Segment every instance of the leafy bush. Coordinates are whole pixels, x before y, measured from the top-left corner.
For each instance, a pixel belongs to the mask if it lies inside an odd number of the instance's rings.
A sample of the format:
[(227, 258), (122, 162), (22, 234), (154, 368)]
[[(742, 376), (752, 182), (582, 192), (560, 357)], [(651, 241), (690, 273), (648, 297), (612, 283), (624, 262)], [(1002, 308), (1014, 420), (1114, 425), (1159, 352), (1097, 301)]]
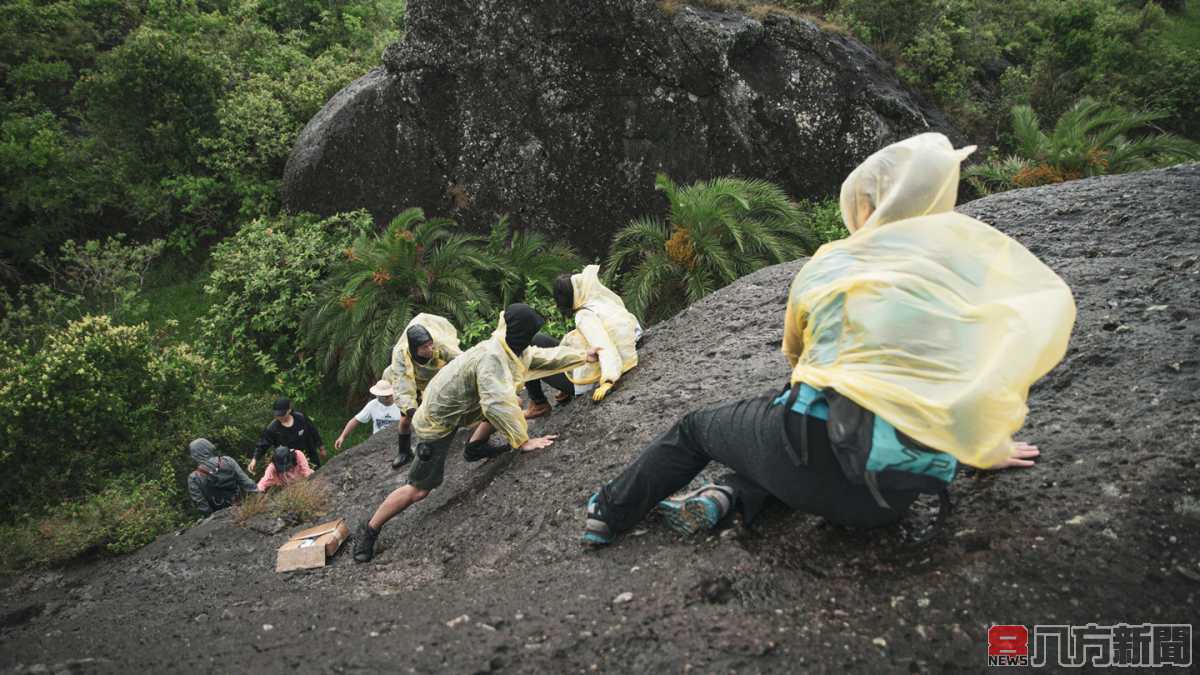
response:
[[(573, 317), (565, 317), (560, 314), (554, 301), (552, 293), (541, 283), (532, 279), (527, 279), (523, 298), (516, 299), (527, 304), (541, 315), (546, 321), (540, 331), (557, 338), (560, 338), (575, 327)], [(495, 329), (500, 312), (496, 311), (489, 314), (478, 314), (476, 318), (463, 325), (459, 332), (460, 345), (466, 349), (490, 337)]]
[(212, 249), (212, 271), (204, 291), (215, 301), (201, 322), (202, 343), (206, 352), (237, 370), (262, 373), (276, 380), (277, 389), (312, 390), (318, 377), (310, 355), (303, 351), (302, 322), (315, 304), (317, 287), (341, 251), (347, 250), (354, 239), (374, 227), (370, 215), (362, 211), (320, 219), (310, 215), (289, 215), (271, 219), (257, 219), (245, 225), (233, 236)]
[(40, 253), (34, 262), (48, 273), (51, 285), (56, 291), (85, 301), (92, 312), (121, 316), (133, 310), (137, 295), (142, 288), (146, 274), (151, 264), (162, 252), (165, 243), (161, 240), (155, 240), (145, 244), (126, 245), (124, 233), (103, 241), (87, 241), (81, 245), (72, 240), (62, 243), (57, 260)]
[(1157, 3), (1128, 3), (1122, 0), (831, 0), (820, 3), (786, 3), (806, 5), (848, 28), (894, 64), (903, 80), (929, 93), (973, 138), (993, 143), (1010, 107), (1025, 103), (1053, 118), (1066, 111), (1081, 94), (1130, 107), (1163, 110), (1163, 124), (1186, 135), (1200, 133), (1200, 112), (1194, 103), (1200, 92), (1200, 69), (1193, 67), (1200, 57), (1197, 44), (1175, 44), (1167, 33), (1171, 23)]
[(180, 482), (190, 465), (183, 450), (190, 439), (203, 434), (224, 447), (248, 447), (257, 434), (259, 424), (248, 415), (255, 407), (218, 387), (218, 368), (184, 344), (165, 345), (144, 326), (117, 326), (107, 317), (88, 316), (48, 335), (41, 346), (0, 344), (0, 470), (6, 478), (0, 486), (0, 517), (9, 518), (21, 513), (37, 513), (53, 505), (102, 491), (112, 476), (137, 474), (160, 467), (165, 459), (177, 469)]
[(680, 188), (664, 174), (658, 174), (655, 188), (664, 193), (669, 203), (668, 221), (650, 217), (634, 220), (613, 238), (605, 273), (608, 280), (619, 279), (625, 302), (630, 310), (648, 322), (664, 319), (700, 298), (750, 272), (770, 264), (791, 260), (812, 250), (818, 242), (805, 226), (802, 211), (777, 187), (765, 181), (719, 178)]
[(1016, 140), (1015, 155), (970, 167), (963, 174), (975, 189), (984, 194), (1008, 189), (1049, 184), (1091, 176), (1143, 170), (1200, 158), (1200, 145), (1173, 135), (1154, 131), (1150, 124), (1163, 117), (1162, 113), (1130, 112), (1116, 106), (1085, 98), (1061, 116), (1049, 134), (1041, 130), (1036, 113), (1029, 106), (1017, 106), (1012, 109), (1013, 135)]
[(0, 526), (0, 559), (9, 570), (63, 563), (95, 550), (117, 554), (133, 551), (150, 542), (159, 534), (178, 526), (182, 521), (175, 503), (177, 491), (169, 469), (164, 466), (164, 475), (157, 480), (147, 481), (132, 477), (121, 477), (113, 480), (100, 492), (80, 500), (65, 502), (55, 507), (44, 517), (25, 518), (13, 524)]
[(849, 233), (844, 223), (837, 199), (827, 199), (818, 201), (801, 201), (798, 206), (803, 216), (801, 222), (815, 237), (820, 244), (826, 243), (848, 237)]
[(13, 0), (0, 13), (0, 214), (0, 261), (25, 275), (38, 273), (25, 264), (50, 244), (67, 238), (90, 239), (121, 230), (139, 237), (166, 236), (169, 246), (186, 254), (240, 220), (276, 213), (278, 187), (287, 153), (302, 127), (333, 93), (377, 64), (383, 47), (400, 37), (404, 0), (350, 0), (334, 3), (246, 0), (211, 3), (138, 2), (134, 0), (49, 1)]

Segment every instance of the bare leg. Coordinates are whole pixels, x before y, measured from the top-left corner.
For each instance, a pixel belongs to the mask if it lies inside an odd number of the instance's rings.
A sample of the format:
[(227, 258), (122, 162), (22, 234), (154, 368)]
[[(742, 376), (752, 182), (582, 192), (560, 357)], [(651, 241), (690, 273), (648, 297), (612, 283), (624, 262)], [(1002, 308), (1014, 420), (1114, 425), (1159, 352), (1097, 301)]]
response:
[(411, 419), (407, 416), (401, 416), (399, 423), (399, 433), (403, 435), (407, 434), (411, 434)]
[(429, 490), (423, 490), (410, 485), (405, 485), (391, 492), (380, 505), (375, 512), (368, 524), (372, 529), (377, 531), (388, 521), (413, 504), (423, 499), (429, 494)]
[(468, 443), (475, 443), (489, 439), (495, 428), (488, 421), (484, 420), (479, 423), (474, 429)]

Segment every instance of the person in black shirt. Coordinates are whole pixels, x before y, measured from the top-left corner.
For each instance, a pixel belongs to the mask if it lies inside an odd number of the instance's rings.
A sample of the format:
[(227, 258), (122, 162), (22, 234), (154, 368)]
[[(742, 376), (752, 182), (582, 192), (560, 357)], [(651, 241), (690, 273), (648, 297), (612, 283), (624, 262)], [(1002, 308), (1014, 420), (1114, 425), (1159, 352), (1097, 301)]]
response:
[(272, 452), (278, 445), (303, 451), (314, 469), (318, 468), (326, 458), (326, 450), (318, 431), (309, 418), (298, 411), (293, 411), (290, 400), (286, 398), (280, 398), (275, 403), (272, 410), (273, 420), (266, 428), (256, 446), (254, 456), (247, 467), (252, 475), (255, 471), (257, 461), (265, 454)]

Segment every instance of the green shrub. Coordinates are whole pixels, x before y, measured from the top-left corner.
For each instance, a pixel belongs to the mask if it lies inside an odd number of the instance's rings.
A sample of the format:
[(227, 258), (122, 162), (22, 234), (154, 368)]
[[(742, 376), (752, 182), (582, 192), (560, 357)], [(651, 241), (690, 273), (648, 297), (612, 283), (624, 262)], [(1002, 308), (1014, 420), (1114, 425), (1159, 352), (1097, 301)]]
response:
[(366, 212), (353, 212), (321, 220), (311, 215), (287, 215), (272, 219), (257, 219), (245, 225), (233, 236), (214, 247), (211, 258), (213, 269), (204, 290), (214, 301), (201, 323), (202, 343), (206, 352), (236, 370), (261, 373), (275, 380), (277, 390), (310, 390), (315, 387), (317, 372), (310, 355), (302, 347), (302, 322), (315, 304), (317, 288), (332, 265), (357, 236), (371, 230), (374, 222)]
[(1128, 107), (1161, 110), (1166, 128), (1194, 136), (1200, 128), (1200, 112), (1194, 103), (1200, 92), (1200, 70), (1194, 67), (1200, 55), (1196, 44), (1178, 44), (1167, 29), (1187, 18), (1168, 19), (1156, 2), (1134, 3), (1117, 0), (830, 0), (815, 8), (846, 27), (894, 63), (904, 81), (927, 92), (976, 140), (993, 143), (1011, 106), (1026, 102), (1052, 118), (1066, 111), (1081, 94)]
[[(557, 338), (561, 338), (574, 327), (573, 317), (565, 317), (560, 314), (554, 301), (552, 293), (542, 284), (532, 279), (526, 279), (524, 297), (517, 299), (527, 304), (540, 314), (546, 321), (540, 331)], [(478, 314), (475, 318), (463, 325), (459, 332), (460, 344), (464, 350), (490, 337), (496, 327), (500, 312), (496, 311), (489, 314)]]
[(185, 344), (165, 345), (144, 326), (117, 326), (107, 317), (88, 316), (48, 335), (43, 344), (0, 345), (0, 449), (0, 471), (6, 478), (0, 486), (0, 518), (10, 519), (20, 513), (37, 513), (58, 503), (101, 491), (112, 476), (142, 474), (167, 462), (176, 468), (180, 482), (190, 466), (184, 450), (190, 438), (205, 435), (224, 448), (248, 447), (260, 429), (245, 398), (231, 394), (218, 386), (219, 369)]
[(611, 246), (605, 272), (607, 280), (619, 279), (624, 300), (631, 311), (649, 323), (665, 319), (691, 303), (746, 274), (767, 265), (792, 260), (812, 250), (818, 242), (804, 224), (804, 213), (777, 187), (765, 181), (721, 177), (680, 188), (664, 174), (657, 175), (656, 188), (667, 196), (670, 211), (666, 221), (651, 217), (636, 219), (616, 234)]
[(159, 534), (178, 526), (182, 521), (176, 503), (177, 491), (169, 468), (164, 466), (163, 475), (159, 479), (146, 481), (136, 477), (121, 477), (111, 480), (100, 492), (82, 499), (65, 502), (53, 508), (44, 516), (33, 518), (27, 517), (13, 524), (0, 526), (0, 559), (8, 570), (56, 564), (69, 561), (90, 552), (103, 552), (115, 554), (130, 552), (152, 541)]
[(964, 170), (964, 177), (981, 194), (1009, 189), (1049, 184), (1091, 176), (1124, 173), (1200, 159), (1200, 144), (1153, 130), (1152, 123), (1164, 117), (1163, 113), (1129, 112), (1117, 106), (1085, 98), (1060, 116), (1050, 133), (1042, 131), (1035, 111), (1028, 106), (1015, 106), (1012, 111), (1015, 156), (992, 160)]
[(837, 199), (832, 198), (816, 201), (802, 201), (797, 205), (803, 215), (801, 221), (804, 227), (811, 231), (820, 244), (838, 240), (847, 237), (849, 233), (844, 223)]

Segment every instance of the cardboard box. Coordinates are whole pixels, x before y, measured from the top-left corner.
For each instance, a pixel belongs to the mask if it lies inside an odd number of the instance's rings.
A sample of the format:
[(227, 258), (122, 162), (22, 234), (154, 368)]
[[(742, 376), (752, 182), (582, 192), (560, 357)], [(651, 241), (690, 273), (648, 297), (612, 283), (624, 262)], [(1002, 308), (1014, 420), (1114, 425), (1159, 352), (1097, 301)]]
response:
[(293, 535), (290, 540), (278, 549), (276, 572), (283, 572), (302, 569), (316, 568), (325, 566), (328, 558), (332, 557), (348, 537), (349, 531), (344, 519), (339, 519), (301, 531)]

